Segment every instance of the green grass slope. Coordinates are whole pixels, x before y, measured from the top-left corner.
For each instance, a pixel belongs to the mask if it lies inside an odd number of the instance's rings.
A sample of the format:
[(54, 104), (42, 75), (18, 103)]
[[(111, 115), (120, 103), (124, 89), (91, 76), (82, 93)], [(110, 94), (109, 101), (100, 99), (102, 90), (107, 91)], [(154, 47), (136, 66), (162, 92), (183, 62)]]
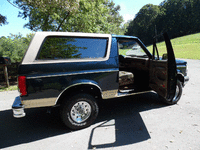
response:
[[(171, 39), (171, 40), (175, 55), (176, 58), (195, 59), (200, 59), (200, 33), (196, 33), (196, 34), (189, 35), (173, 39)], [(159, 43), (157, 45), (159, 52), (159, 54), (161, 57), (164, 52), (165, 54), (166, 48), (165, 43), (163, 42)], [(148, 46), (149, 51), (152, 52), (152, 46)]]

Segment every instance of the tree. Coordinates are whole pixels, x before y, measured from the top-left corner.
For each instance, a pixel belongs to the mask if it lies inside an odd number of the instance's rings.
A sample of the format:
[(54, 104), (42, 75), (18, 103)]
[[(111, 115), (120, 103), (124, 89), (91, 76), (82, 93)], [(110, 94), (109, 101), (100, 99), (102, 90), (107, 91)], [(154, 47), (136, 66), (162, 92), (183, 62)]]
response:
[(128, 31), (125, 34), (139, 36), (145, 44), (151, 44), (151, 40), (153, 35), (155, 35), (154, 33), (155, 25), (158, 33), (168, 32), (171, 38), (179, 37), (181, 36), (190, 34), (200, 32), (200, 1), (198, 0), (165, 0), (158, 6), (154, 6), (150, 4), (143, 6), (138, 13), (134, 19), (130, 23), (128, 27)]
[(190, 24), (191, 25), (191, 29), (193, 29), (192, 31), (193, 33), (200, 32), (200, 8), (199, 10), (200, 6), (200, 1), (198, 0), (193, 0), (190, 5), (191, 5), (192, 12), (191, 13), (191, 17), (190, 15), (191, 19)]
[(165, 15), (162, 21), (162, 26), (163, 30), (167, 31), (175, 37), (176, 37), (188, 34), (191, 32), (191, 25), (190, 27), (191, 21), (191, 5), (190, 1), (186, 0), (168, 0), (163, 3), (162, 6), (165, 10)]
[(78, 0), (30, 0), (15, 0), (14, 2), (21, 10), (19, 13), (19, 17), (21, 17), (24, 19), (28, 18), (29, 19), (29, 23), (25, 24), (24, 27), (26, 27), (30, 29), (31, 30), (36, 31), (40, 30), (45, 31), (53, 31), (60, 30), (60, 28), (62, 25), (62, 24), (69, 16), (70, 15), (75, 13), (78, 7)]
[(115, 7), (113, 2), (107, 2), (104, 0), (99, 0), (90, 2), (90, 1), (85, 0), (81, 0), (79, 4), (78, 13), (74, 16), (70, 16), (68, 20), (65, 24), (63, 28), (67, 31), (78, 32), (84, 32), (103, 33), (114, 33), (119, 34), (121, 30), (120, 26), (123, 21), (123, 19), (119, 14), (120, 7), (119, 6)]
[(76, 40), (75, 38), (57, 37), (47, 37), (45, 41), (42, 46), (40, 54), (38, 58), (39, 59), (56, 59), (73, 58), (80, 58), (81, 56), (80, 52), (79, 54), (79, 49), (86, 49), (86, 47), (78, 47), (74, 44), (71, 43), (76, 42)]
[(0, 57), (4, 56), (3, 55), (3, 50), (1, 46), (4, 41), (6, 38), (7, 37), (2, 36), (0, 39)]
[(30, 42), (33, 36), (33, 34), (29, 34), (25, 37), (21, 37), (23, 36), (19, 33), (20, 34), (14, 35), (12, 34), (6, 38), (7, 37), (2, 37), (1, 40), (1, 50), (2, 56), (9, 57), (10, 57), (12, 63), (13, 62), (20, 62), (22, 59), (26, 50), (27, 49)]
[(146, 44), (151, 44), (152, 42), (152, 38), (155, 34), (155, 24), (158, 14), (159, 16), (162, 12), (160, 6), (155, 5), (151, 4), (146, 4), (148, 5), (143, 6), (138, 13), (137, 13), (135, 18), (130, 23), (128, 27), (128, 32), (127, 30), (126, 34), (131, 35), (137, 36)]
[(34, 31), (67, 31), (78, 32), (111, 33), (121, 33), (121, 23), (123, 22), (123, 18), (119, 14), (120, 7), (115, 5), (114, 3), (107, 0), (96, 0), (94, 1), (82, 0), (34, 0), (36, 1), (31, 0), (15, 0), (14, 3), (23, 11), (20, 11), (19, 16), (25, 19), (28, 18), (30, 22), (24, 26)]
[(0, 26), (8, 24), (7, 19), (6, 17), (0, 14)]

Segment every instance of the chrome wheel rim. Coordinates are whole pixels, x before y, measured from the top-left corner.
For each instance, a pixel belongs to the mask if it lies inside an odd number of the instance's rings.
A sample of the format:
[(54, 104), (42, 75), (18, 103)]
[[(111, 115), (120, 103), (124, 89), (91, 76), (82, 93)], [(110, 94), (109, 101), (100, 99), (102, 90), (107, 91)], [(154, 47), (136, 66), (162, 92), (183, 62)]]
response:
[(75, 103), (72, 108), (70, 112), (71, 117), (73, 120), (74, 121), (77, 123), (81, 123), (88, 119), (90, 117), (91, 113), (91, 107), (89, 103), (85, 101), (80, 101), (76, 103)]

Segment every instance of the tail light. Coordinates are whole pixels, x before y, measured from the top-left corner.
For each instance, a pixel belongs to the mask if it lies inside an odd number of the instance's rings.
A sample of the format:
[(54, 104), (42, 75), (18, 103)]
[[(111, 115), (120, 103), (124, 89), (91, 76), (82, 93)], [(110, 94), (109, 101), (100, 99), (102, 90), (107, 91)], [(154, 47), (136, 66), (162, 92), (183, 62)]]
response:
[(27, 95), (26, 82), (26, 77), (24, 76), (18, 76), (18, 87), (21, 94), (21, 96), (23, 96)]

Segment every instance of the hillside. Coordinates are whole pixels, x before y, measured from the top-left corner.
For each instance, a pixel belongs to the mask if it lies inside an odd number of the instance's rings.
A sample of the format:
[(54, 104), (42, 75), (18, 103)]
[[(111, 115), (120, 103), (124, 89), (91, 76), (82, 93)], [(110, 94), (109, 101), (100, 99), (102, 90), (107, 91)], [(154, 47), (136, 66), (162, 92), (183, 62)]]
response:
[[(193, 34), (177, 38), (173, 39), (171, 39), (172, 44), (176, 58), (194, 59), (200, 59), (200, 33), (195, 33), (197, 34)], [(162, 42), (157, 44), (159, 52), (159, 54), (161, 57), (164, 52), (165, 54), (165, 46), (164, 42)], [(152, 52), (152, 46), (148, 46), (149, 51)]]

